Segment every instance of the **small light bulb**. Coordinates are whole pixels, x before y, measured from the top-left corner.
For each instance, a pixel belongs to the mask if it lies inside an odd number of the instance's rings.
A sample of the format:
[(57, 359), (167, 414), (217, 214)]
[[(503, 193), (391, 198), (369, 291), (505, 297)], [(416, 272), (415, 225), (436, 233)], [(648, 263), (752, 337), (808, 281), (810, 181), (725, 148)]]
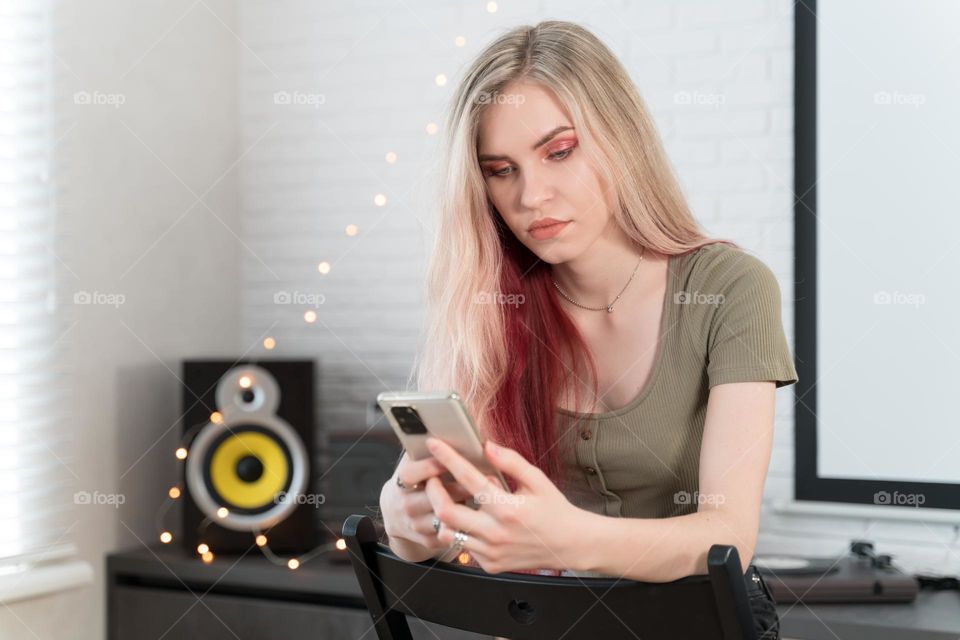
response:
[(229, 514), (229, 510), (225, 507), (220, 507), (217, 511), (217, 513), (218, 517), (222, 518), (226, 518)]
[(443, 86), (447, 83), (447, 78), (445, 74), (438, 74), (435, 78), (435, 83), (439, 86)]
[(355, 224), (346, 225), (345, 232), (347, 236), (356, 236), (358, 232), (358, 228)]
[(383, 194), (377, 194), (374, 198), (374, 202), (376, 206), (382, 207), (386, 204), (387, 200), (386, 196)]
[(171, 542), (173, 538), (172, 534), (168, 531), (163, 531), (160, 536), (161, 543), (167, 544)]
[(388, 163), (392, 164), (396, 163), (397, 159), (397, 155), (395, 152), (391, 151), (386, 153), (385, 158)]
[(212, 552), (209, 552), (205, 553), (201, 556), (203, 561), (203, 562), (208, 564), (212, 562), (214, 558), (214, 554)]
[(186, 459), (188, 455), (187, 449), (183, 447), (180, 447), (176, 450), (175, 455), (177, 459), (182, 460)]
[(468, 552), (461, 552), (458, 557), (458, 561), (462, 564), (468, 564), (470, 561), (470, 556)]
[(466, 38), (463, 36), (457, 36), (455, 40), (455, 42), (456, 46), (461, 47), (465, 46), (466, 42)]
[(276, 341), (273, 337), (268, 337), (263, 340), (263, 344), (264, 348), (268, 350), (272, 350), (276, 345)]
[(427, 134), (432, 135), (436, 134), (438, 130), (438, 126), (435, 122), (431, 122), (427, 124), (426, 129)]
[(252, 380), (249, 376), (245, 375), (239, 378), (238, 383), (242, 388), (249, 388), (252, 384)]
[(317, 317), (316, 311), (309, 310), (304, 313), (304, 320), (308, 323), (312, 323), (316, 321)]
[(300, 562), (297, 558), (292, 558), (288, 560), (287, 565), (291, 570), (295, 570), (296, 569), (300, 566)]
[(326, 261), (323, 261), (318, 264), (318, 270), (320, 273), (325, 275), (329, 273), (331, 269), (330, 263)]
[(197, 552), (201, 555), (205, 554), (209, 552), (209, 546), (205, 543), (200, 543), (197, 548)]
[(223, 421), (223, 417), (221, 413), (217, 411), (211, 412), (210, 422), (214, 424), (221, 424)]
[(497, 3), (492, 1), (487, 3), (486, 8), (489, 13), (494, 13), (497, 11), (498, 7)]
[(181, 496), (181, 492), (180, 487), (174, 486), (169, 489), (168, 494), (171, 499), (177, 499)]
[(342, 550), (346, 549), (346, 543), (344, 539), (343, 538), (339, 538), (336, 542), (336, 547), (338, 550)]
[(266, 545), (268, 541), (266, 536), (261, 534), (256, 536), (256, 544), (261, 547), (265, 546)]

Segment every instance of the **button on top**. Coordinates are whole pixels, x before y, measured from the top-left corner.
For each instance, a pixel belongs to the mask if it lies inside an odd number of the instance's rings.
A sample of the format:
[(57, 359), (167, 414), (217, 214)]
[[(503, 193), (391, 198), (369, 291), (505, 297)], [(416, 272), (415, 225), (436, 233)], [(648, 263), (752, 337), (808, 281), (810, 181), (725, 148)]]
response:
[(584, 429), (586, 430), (582, 431), (580, 435), (583, 440), (590, 440), (592, 437), (592, 431), (589, 429)]

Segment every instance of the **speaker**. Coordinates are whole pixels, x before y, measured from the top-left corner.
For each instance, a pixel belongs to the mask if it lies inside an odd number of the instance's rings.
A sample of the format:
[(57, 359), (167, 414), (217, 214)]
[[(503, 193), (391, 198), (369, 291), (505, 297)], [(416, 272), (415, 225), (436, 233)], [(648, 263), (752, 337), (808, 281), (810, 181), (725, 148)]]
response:
[(299, 553), (315, 547), (321, 540), (317, 527), (318, 507), (311, 470), (314, 457), (314, 363), (310, 360), (185, 360), (182, 367), (183, 393), (183, 431), (188, 453), (184, 468), (183, 532), (180, 538), (191, 552), (202, 542), (217, 554), (246, 553), (255, 543), (255, 534), (266, 534), (270, 549), (281, 553)]
[[(324, 494), (328, 497), (324, 504), (324, 526), (339, 536), (345, 521), (351, 514), (362, 513), (371, 518), (379, 535), (384, 534), (379, 504), (380, 494), (384, 484), (392, 475), (402, 454), (402, 448), (394, 432), (387, 427), (360, 432), (351, 430), (331, 431), (326, 434), (325, 469), (322, 482)], [(350, 559), (344, 554), (345, 561)]]

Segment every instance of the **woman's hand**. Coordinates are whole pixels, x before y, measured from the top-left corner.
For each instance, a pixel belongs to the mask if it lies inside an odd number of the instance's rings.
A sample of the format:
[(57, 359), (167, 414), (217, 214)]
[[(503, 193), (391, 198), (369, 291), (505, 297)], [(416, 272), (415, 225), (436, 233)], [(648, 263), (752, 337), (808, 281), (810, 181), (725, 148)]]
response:
[(436, 438), (428, 438), (427, 443), (436, 459), (446, 467), (461, 485), (471, 492), (480, 509), (476, 510), (457, 504), (438, 478), (427, 479), (426, 493), (433, 510), (442, 523), (438, 538), (443, 545), (453, 545), (456, 530), (461, 529), (470, 536), (464, 547), (487, 573), (543, 568), (579, 568), (578, 544), (581, 534), (579, 519), (584, 512), (571, 504), (543, 472), (514, 450), (487, 441), (484, 450), (485, 457), (498, 469), (512, 477), (517, 482), (517, 492), (510, 493), (503, 489), (496, 477), (485, 475), (450, 446)]
[[(400, 538), (415, 543), (432, 551), (449, 548), (449, 544), (440, 542), (432, 524), (434, 516), (431, 503), (426, 495), (425, 488), (428, 479), (432, 479), (443, 487), (451, 502), (463, 502), (472, 495), (465, 488), (454, 482), (443, 484), (439, 476), (448, 470), (433, 457), (417, 461), (410, 458), (408, 452), (405, 451), (393, 475), (383, 486), (380, 497), (380, 505), (386, 533), (391, 538)], [(398, 475), (408, 489), (401, 489), (396, 482)], [(420, 485), (418, 489), (411, 489), (416, 483)]]

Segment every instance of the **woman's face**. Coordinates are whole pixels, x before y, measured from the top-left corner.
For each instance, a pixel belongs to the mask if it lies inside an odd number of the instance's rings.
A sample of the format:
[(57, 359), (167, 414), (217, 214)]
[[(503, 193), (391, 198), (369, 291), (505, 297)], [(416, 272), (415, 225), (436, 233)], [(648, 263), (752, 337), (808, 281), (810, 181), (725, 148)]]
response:
[[(521, 242), (542, 260), (554, 265), (574, 259), (590, 247), (604, 231), (610, 219), (609, 197), (604, 196), (600, 179), (578, 144), (576, 132), (553, 94), (540, 86), (527, 83), (514, 83), (490, 99), (480, 118), (478, 149), (478, 159), (486, 184), (488, 196), (507, 225)], [(530, 226), (547, 217), (567, 224), (533, 230)]]

